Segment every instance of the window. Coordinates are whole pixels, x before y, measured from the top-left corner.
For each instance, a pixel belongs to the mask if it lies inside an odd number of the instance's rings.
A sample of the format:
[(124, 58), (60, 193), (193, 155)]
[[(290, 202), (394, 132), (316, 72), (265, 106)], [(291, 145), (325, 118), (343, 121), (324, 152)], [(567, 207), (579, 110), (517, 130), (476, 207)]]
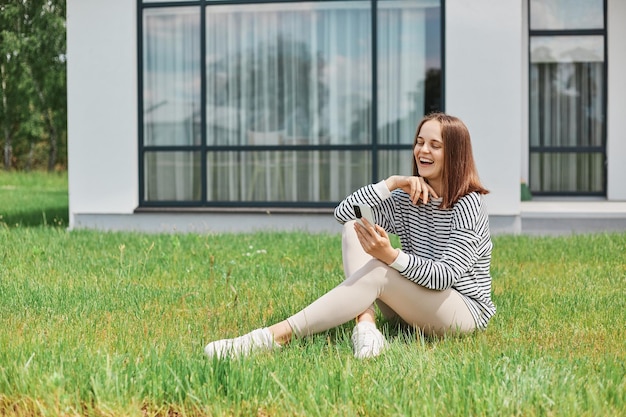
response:
[(426, 112), (442, 109), (441, 9), (439, 0), (367, 0), (264, 3), (187, 1), (183, 4), (151, 2), (139, 3), (141, 20), (140, 107), (140, 205), (145, 206), (218, 206), (331, 207), (356, 188), (395, 173), (411, 173), (411, 147), (417, 123)]
[(606, 192), (606, 152), (605, 139), (606, 77), (605, 52), (606, 48), (605, 17), (605, 5), (603, 0), (530, 0), (530, 172), (529, 185), (532, 193), (538, 195), (575, 195), (604, 196)]

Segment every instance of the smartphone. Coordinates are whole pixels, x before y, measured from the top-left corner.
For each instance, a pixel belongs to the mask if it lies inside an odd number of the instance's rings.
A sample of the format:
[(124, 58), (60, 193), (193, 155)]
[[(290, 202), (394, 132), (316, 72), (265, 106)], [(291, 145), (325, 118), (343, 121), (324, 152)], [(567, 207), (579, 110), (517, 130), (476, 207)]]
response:
[(365, 218), (371, 225), (375, 224), (373, 217), (372, 210), (370, 206), (363, 204), (354, 204), (353, 207), (355, 215), (357, 220), (361, 225), (366, 226), (361, 220), (361, 218)]

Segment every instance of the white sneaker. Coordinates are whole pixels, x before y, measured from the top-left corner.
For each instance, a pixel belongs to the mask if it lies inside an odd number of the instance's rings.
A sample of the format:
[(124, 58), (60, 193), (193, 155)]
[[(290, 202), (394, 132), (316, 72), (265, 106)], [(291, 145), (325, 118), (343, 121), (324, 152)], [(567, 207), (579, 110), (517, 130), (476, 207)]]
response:
[(268, 351), (273, 349), (280, 348), (279, 344), (275, 342), (273, 336), (268, 328), (260, 328), (239, 337), (231, 339), (223, 339), (209, 343), (204, 349), (205, 354), (210, 358), (215, 357), (219, 359), (226, 357), (232, 358), (249, 355), (253, 351)]
[(383, 335), (376, 327), (374, 323), (362, 321), (364, 322), (358, 322), (353, 331), (351, 339), (352, 340), (354, 356), (359, 359), (363, 359), (378, 356), (384, 349), (388, 345)]

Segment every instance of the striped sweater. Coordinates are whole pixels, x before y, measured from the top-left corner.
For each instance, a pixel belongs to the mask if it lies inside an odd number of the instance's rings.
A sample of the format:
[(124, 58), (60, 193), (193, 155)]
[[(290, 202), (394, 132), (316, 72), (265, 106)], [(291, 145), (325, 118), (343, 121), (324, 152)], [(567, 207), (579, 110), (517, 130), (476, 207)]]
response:
[(402, 248), (397, 258), (391, 266), (408, 279), (424, 287), (436, 290), (455, 289), (462, 296), (469, 308), (479, 328), (485, 328), (489, 320), (495, 313), (496, 309), (491, 299), (491, 286), (490, 265), (492, 245), (490, 237), (488, 217), (484, 205), (482, 195), (474, 192), (464, 196), (450, 209), (438, 209), (442, 199), (429, 198), (429, 203), (415, 205), (411, 202), (408, 194), (399, 189), (390, 192), (384, 181), (375, 184), (364, 186), (345, 198), (335, 209), (335, 218), (342, 223), (355, 219), (353, 208), (354, 203), (366, 204), (372, 207), (375, 222), (388, 232), (399, 237)]

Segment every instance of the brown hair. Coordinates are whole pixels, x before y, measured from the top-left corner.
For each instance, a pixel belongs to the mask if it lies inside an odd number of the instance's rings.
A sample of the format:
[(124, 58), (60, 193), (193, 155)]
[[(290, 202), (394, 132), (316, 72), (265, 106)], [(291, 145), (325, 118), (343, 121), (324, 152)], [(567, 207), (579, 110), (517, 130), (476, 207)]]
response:
[[(420, 130), (424, 123), (431, 120), (437, 120), (441, 126), (441, 134), (443, 142), (444, 160), (442, 174), (442, 202), (439, 208), (446, 209), (451, 208), (460, 198), (472, 192), (483, 194), (490, 193), (487, 189), (483, 187), (480, 181), (473, 157), (470, 135), (466, 126), (459, 118), (442, 113), (432, 113), (425, 116), (419, 124), (417, 128), (413, 145), (413, 149), (415, 148)], [(419, 176), (417, 162), (413, 156), (413, 175)]]

